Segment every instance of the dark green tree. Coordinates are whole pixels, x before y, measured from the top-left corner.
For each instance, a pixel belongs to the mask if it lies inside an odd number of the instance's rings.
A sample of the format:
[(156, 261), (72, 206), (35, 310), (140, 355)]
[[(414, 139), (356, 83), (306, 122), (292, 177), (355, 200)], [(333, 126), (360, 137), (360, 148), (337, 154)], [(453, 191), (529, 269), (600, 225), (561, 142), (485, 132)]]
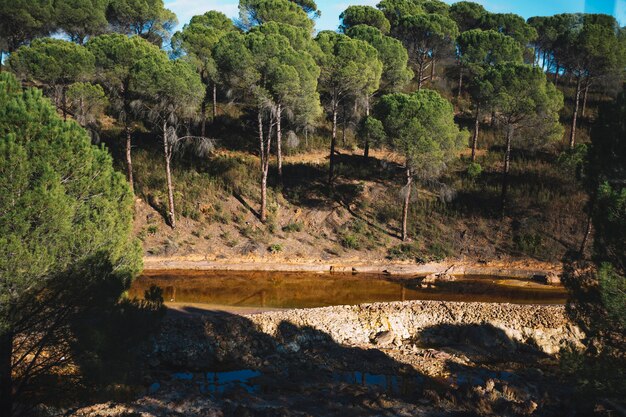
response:
[(449, 11), (449, 15), (456, 23), (461, 33), (473, 29), (479, 28), (481, 19), (488, 13), (482, 5), (468, 1), (460, 1), (451, 5)]
[(130, 35), (138, 35), (146, 39), (160, 47), (165, 43), (169, 41), (170, 35), (173, 30), (178, 23), (176, 15), (171, 11), (165, 8), (162, 0), (108, 0), (110, 1), (107, 11), (107, 19), (114, 29), (118, 32)]
[(296, 3), (289, 0), (241, 0), (239, 4), (239, 26), (246, 30), (267, 22), (279, 22), (303, 28), (312, 33), (314, 24), (313, 21), (302, 7)]
[(58, 107), (63, 113), (65, 119), (67, 115), (66, 90), (68, 86), (74, 82), (87, 80), (94, 76), (94, 56), (88, 49), (72, 42), (50, 38), (35, 39), (30, 45), (21, 47), (10, 56), (9, 65), (14, 72), (22, 79), (34, 82), (44, 86), (53, 96)]
[(70, 85), (67, 91), (67, 99), (68, 111), (77, 122), (91, 134), (93, 142), (97, 142), (99, 127), (99, 119), (103, 116), (108, 105), (108, 100), (102, 87), (98, 84), (79, 82)]
[(493, 92), (489, 83), (483, 83), (482, 76), (489, 66), (509, 62), (522, 64), (523, 58), (523, 50), (517, 41), (508, 36), (492, 30), (484, 31), (477, 29), (472, 29), (460, 34), (457, 40), (457, 55), (460, 69), (459, 73), (458, 94), (460, 98), (463, 85), (463, 78), (466, 73), (469, 78), (469, 86), (468, 91), (474, 107), (474, 126), (471, 144), (472, 152), (470, 161), (475, 162), (480, 126), (481, 112), (490, 108), (489, 102)]
[(569, 142), (570, 149), (573, 149), (576, 143), (576, 130), (582, 91), (588, 89), (589, 85), (597, 78), (611, 74), (623, 72), (626, 61), (626, 45), (620, 38), (619, 28), (614, 18), (607, 16), (612, 23), (607, 24), (607, 19), (598, 19), (597, 15), (583, 15), (578, 19), (569, 20), (573, 25), (569, 27), (567, 32), (560, 37), (559, 61), (566, 70), (576, 78), (576, 89), (574, 97), (574, 106), (570, 131)]
[(127, 173), (127, 179), (134, 193), (134, 184), (132, 162), (132, 134), (135, 128), (132, 104), (137, 97), (142, 95), (143, 91), (135, 91), (131, 85), (131, 81), (139, 68), (134, 65), (141, 60), (148, 57), (162, 54), (159, 48), (139, 36), (128, 37), (121, 34), (107, 34), (90, 39), (86, 46), (89, 51), (94, 55), (96, 68), (96, 79), (104, 88), (110, 105), (109, 110), (116, 120), (123, 128), (125, 139), (125, 154)]
[(54, 30), (54, 15), (53, 0), (0, 0), (0, 35), (0, 39), (4, 39), (6, 50), (1, 50), (11, 53), (15, 51), (18, 47), (38, 37), (46, 36)]
[[(168, 202), (167, 220), (172, 228), (176, 228), (176, 215), (173, 182), (171, 172), (172, 157), (182, 141), (193, 140), (191, 136), (178, 136), (182, 121), (191, 119), (195, 117), (204, 96), (204, 89), (201, 79), (190, 64), (181, 60), (170, 61), (163, 51), (162, 53), (146, 56), (135, 64), (131, 73), (130, 88), (137, 95), (136, 112), (147, 117), (153, 125), (155, 130), (161, 134), (166, 175)], [(201, 142), (205, 138), (199, 138)]]
[(69, 39), (82, 45), (88, 37), (105, 33), (108, 27), (108, 22), (106, 18), (106, 10), (110, 0), (56, 0), (54, 4), (55, 18), (55, 26), (69, 36)]
[(366, 42), (333, 32), (323, 31), (318, 34), (316, 41), (323, 52), (319, 62), (321, 71), (319, 82), (319, 91), (331, 115), (332, 125), (332, 132), (330, 150), (329, 183), (332, 184), (334, 178), (335, 152), (337, 132), (337, 117), (340, 106), (349, 98), (369, 96), (378, 89), (382, 70), (382, 64), (378, 58), (378, 52)]
[(535, 29), (527, 23), (525, 19), (518, 15), (511, 13), (486, 13), (479, 21), (480, 28), (484, 30), (494, 30), (509, 36), (519, 42), (522, 47), (526, 47), (537, 38), (537, 33)]
[(6, 72), (0, 77), (0, 138), (0, 293), (0, 415), (9, 417), (16, 408), (16, 399), (31, 382), (55, 366), (60, 367), (67, 365), (72, 356), (67, 348), (71, 340), (69, 321), (81, 316), (93, 299), (103, 295), (93, 288), (110, 285), (118, 299), (141, 268), (140, 250), (132, 237), (133, 196), (124, 177), (114, 171), (111, 157), (105, 149), (92, 146), (88, 134), (76, 123), (62, 121), (49, 101), (36, 89), (23, 90), (15, 78)]
[(342, 23), (339, 28), (341, 32), (346, 32), (351, 28), (358, 25), (366, 25), (376, 28), (384, 34), (388, 34), (390, 30), (390, 24), (382, 11), (370, 6), (364, 6), (354, 5), (349, 7), (344, 11), (343, 11), (339, 17)]
[[(434, 66), (438, 57), (446, 51), (451, 49), (455, 40), (458, 35), (458, 29), (455, 22), (447, 16), (436, 14), (419, 14), (405, 17), (401, 19), (398, 26), (395, 31), (395, 36), (402, 41), (408, 52), (409, 58), (414, 66), (417, 79), (418, 91), (422, 86), (424, 81), (434, 76)], [(425, 72), (430, 65), (430, 75), (425, 77)]]
[(558, 139), (562, 135), (563, 129), (559, 122), (559, 112), (563, 106), (563, 97), (553, 84), (547, 81), (544, 73), (540, 69), (522, 64), (506, 63), (490, 67), (483, 77), (483, 82), (489, 85), (493, 95), (490, 103), (495, 110), (495, 115), (499, 120), (505, 133), (505, 149), (502, 186), (502, 216), (506, 215), (507, 205), (508, 179), (510, 168), (510, 160), (513, 141), (524, 137), (523, 132), (530, 138), (539, 139), (541, 145)]
[(217, 87), (219, 80), (219, 76), (213, 55), (213, 51), (222, 36), (228, 32), (235, 30), (234, 23), (223, 14), (215, 11), (210, 11), (202, 15), (192, 17), (190, 23), (184, 26), (182, 31), (176, 32), (172, 38), (172, 48), (175, 55), (181, 57), (184, 53), (196, 68), (205, 86), (205, 95), (201, 107), (201, 136), (206, 136), (206, 108), (210, 97), (212, 97), (212, 109), (213, 117), (217, 117)]
[(454, 112), (451, 103), (434, 91), (430, 90), (421, 90), (412, 94), (397, 93), (383, 96), (375, 107), (375, 114), (381, 120), (389, 142), (392, 148), (405, 157), (405, 165), (406, 181), (404, 196), (401, 236), (404, 241), (408, 238), (407, 229), (407, 223), (413, 180), (423, 181), (436, 178), (445, 170), (449, 161), (454, 158), (466, 139), (466, 135), (460, 131), (454, 120)]

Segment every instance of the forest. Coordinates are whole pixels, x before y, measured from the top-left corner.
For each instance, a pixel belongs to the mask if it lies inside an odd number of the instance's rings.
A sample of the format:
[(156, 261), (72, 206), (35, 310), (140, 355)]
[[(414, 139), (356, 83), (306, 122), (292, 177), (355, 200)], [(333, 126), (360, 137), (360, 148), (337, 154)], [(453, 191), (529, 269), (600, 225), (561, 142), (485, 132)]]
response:
[[(152, 287), (142, 299), (130, 298), (128, 290), (145, 265), (193, 259), (229, 264), (257, 262), (273, 265), (298, 262), (427, 264), (431, 262), (525, 262), (533, 266), (558, 265), (568, 296), (567, 313), (588, 335), (583, 347), (561, 352), (560, 367), (585, 398), (615, 398), (624, 400), (626, 301), (626, 29), (610, 14), (571, 13), (525, 18), (512, 13), (495, 13), (471, 1), (381, 0), (377, 5), (349, 5), (340, 15), (338, 29), (317, 31), (315, 25), (321, 12), (313, 0), (240, 0), (238, 18), (211, 9), (182, 23), (160, 0), (0, 0), (0, 415), (48, 415), (40, 405), (64, 392), (63, 408), (120, 376), (116, 372), (146, 354), (141, 346), (164, 316), (162, 288)], [(67, 392), (59, 382), (62, 375), (73, 388)]]

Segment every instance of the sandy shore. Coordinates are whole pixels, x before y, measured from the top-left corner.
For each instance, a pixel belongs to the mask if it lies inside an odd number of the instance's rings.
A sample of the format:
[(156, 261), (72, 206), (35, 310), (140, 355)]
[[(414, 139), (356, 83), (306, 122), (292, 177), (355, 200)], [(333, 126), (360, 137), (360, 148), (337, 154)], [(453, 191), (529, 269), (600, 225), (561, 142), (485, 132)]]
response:
[(481, 262), (466, 260), (450, 260), (420, 264), (409, 262), (357, 259), (320, 260), (316, 259), (284, 259), (272, 257), (256, 258), (247, 257), (243, 258), (213, 259), (200, 255), (179, 257), (156, 257), (150, 256), (144, 257), (144, 270), (215, 270), (238, 271), (272, 271), (295, 272), (314, 272), (383, 273), (391, 275), (426, 275), (434, 273), (445, 273), (457, 275), (487, 275), (529, 278), (535, 275), (544, 275), (548, 273), (561, 273), (562, 264), (542, 262), (530, 259)]

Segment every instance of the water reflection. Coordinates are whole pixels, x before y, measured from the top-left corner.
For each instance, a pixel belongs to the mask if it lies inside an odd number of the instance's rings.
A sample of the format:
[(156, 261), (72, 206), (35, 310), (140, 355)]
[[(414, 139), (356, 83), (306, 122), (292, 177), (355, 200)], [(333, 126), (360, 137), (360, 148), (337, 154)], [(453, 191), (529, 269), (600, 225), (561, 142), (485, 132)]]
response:
[(150, 271), (135, 281), (130, 291), (130, 296), (141, 297), (152, 284), (163, 288), (165, 301), (171, 303), (264, 308), (304, 308), (337, 305), (353, 305), (362, 303), (417, 300), (504, 302), (522, 304), (563, 304), (566, 300), (566, 291), (561, 287), (555, 287), (524, 280), (496, 277), (474, 276), (458, 277), (455, 281), (439, 283), (433, 286), (422, 286), (420, 278), (395, 278), (383, 275), (361, 274), (336, 274), (269, 272), (195, 271)]

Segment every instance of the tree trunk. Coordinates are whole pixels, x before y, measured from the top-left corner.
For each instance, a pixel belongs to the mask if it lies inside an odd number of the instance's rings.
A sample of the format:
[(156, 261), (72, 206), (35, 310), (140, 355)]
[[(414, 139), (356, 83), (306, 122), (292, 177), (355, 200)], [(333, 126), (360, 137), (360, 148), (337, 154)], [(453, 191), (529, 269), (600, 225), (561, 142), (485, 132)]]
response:
[(332, 119), (333, 117), (332, 124), (332, 131), (330, 151), (329, 166), (329, 175), (328, 182), (331, 187), (333, 183), (334, 174), (335, 154), (337, 126), (337, 105), (333, 102)]
[(578, 113), (579, 105), (581, 90), (582, 76), (577, 76), (577, 82), (575, 98), (574, 110), (572, 119), (570, 136), (569, 145), (569, 149), (573, 149), (575, 145), (576, 135), (576, 129)]
[(471, 153), (471, 162), (475, 162), (476, 156), (477, 145), (479, 133), (479, 129), (480, 123), (479, 119), (480, 111), (480, 103), (477, 103), (477, 104), (474, 123), (474, 128), (472, 140)]
[(417, 90), (420, 91), (422, 86), (423, 75), (424, 69), (424, 63), (422, 59), (419, 64), (418, 71), (418, 81)]
[(508, 124), (506, 132), (506, 145), (504, 165), (503, 180), (502, 184), (501, 205), (501, 218), (504, 218), (506, 211), (508, 188), (508, 179), (510, 168), (511, 145), (513, 134), (513, 127)]
[(213, 93), (212, 97), (213, 105), (212, 112), (213, 110), (213, 118), (215, 119), (217, 115), (217, 85), (214, 81), (213, 86)]
[[(364, 157), (367, 158), (369, 157), (369, 149), (370, 145), (369, 140), (369, 134), (367, 134), (365, 138), (364, 151)], [(369, 117), (370, 114), (369, 97), (368, 95), (366, 98), (365, 108), (366, 112), (366, 117)]]
[(67, 108), (66, 91), (66, 87), (64, 84), (62, 87), (62, 113), (64, 121), (67, 121)]
[(0, 73), (2, 73), (3, 69), (3, 65), (4, 51), (2, 50), (0, 50)]
[(206, 124), (207, 114), (206, 116), (207, 108), (208, 90), (209, 89), (208, 85), (207, 85), (203, 99), (201, 105), (201, 135), (202, 137), (206, 137)]
[(13, 401), (12, 365), (13, 335), (11, 331), (7, 331), (4, 333), (0, 334), (0, 416), (5, 416), (9, 417), (12, 415)]
[(257, 118), (258, 116), (259, 147), (261, 160), (262, 177), (261, 184), (261, 206), (259, 215), (261, 223), (265, 223), (266, 219), (267, 193), (267, 177), (265, 167), (265, 157), (266, 159), (264, 142), (262, 112), (259, 108)]
[(581, 114), (584, 119), (585, 116), (587, 103), (588, 93), (590, 85), (590, 82), (588, 78), (585, 83), (584, 94), (583, 98), (583, 102)]
[(407, 223), (409, 207), (411, 193), (412, 177), (411, 173), (410, 168), (406, 167), (406, 190), (403, 207), (402, 226), (402, 234), (401, 236), (403, 241), (406, 241), (408, 237), (407, 232)]
[(134, 186), (133, 173), (131, 153), (132, 142), (131, 141), (131, 130), (129, 126), (125, 126), (126, 140), (126, 157), (127, 173), (127, 177), (131, 190), (134, 195)]
[(461, 96), (462, 92), (463, 78), (463, 69), (462, 65), (459, 69), (459, 79), (458, 83), (457, 100), (459, 100)]
[(345, 147), (346, 145), (346, 118), (347, 120), (346, 105), (342, 106), (342, 146)]
[(431, 83), (434, 80), (435, 76), (435, 58), (433, 58), (431, 62), (430, 80)]
[(278, 104), (277, 109), (277, 117), (276, 121), (277, 131), (276, 130), (277, 138), (277, 162), (278, 180), (279, 184), (282, 184), (283, 177), (282, 172), (282, 152), (281, 148), (282, 138), (281, 122), (282, 114), (282, 108), (281, 104)]
[(166, 171), (166, 177), (167, 181), (169, 210), (168, 213), (168, 220), (173, 230), (175, 227), (175, 211), (173, 190), (170, 164), (172, 151), (170, 145), (167, 140), (167, 124), (165, 121), (163, 124), (163, 136), (164, 152)]
[(554, 81), (555, 87), (558, 86), (559, 75), (560, 67), (558, 63), (557, 63), (555, 72)]

